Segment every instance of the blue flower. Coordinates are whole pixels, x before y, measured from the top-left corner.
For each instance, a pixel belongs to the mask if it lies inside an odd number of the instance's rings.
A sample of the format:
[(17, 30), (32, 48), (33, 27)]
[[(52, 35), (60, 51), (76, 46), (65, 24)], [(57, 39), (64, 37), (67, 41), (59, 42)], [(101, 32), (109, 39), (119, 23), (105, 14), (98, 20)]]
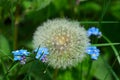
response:
[(100, 37), (101, 37), (102, 33), (100, 32), (98, 28), (92, 27), (88, 29), (87, 34), (90, 38), (91, 35), (94, 35)]
[(100, 55), (100, 50), (96, 48), (98, 47), (94, 46), (89, 46), (91, 47), (87, 47), (86, 52), (87, 54), (91, 55), (91, 59), (97, 60), (99, 55)]
[(25, 64), (26, 60), (26, 55), (27, 57), (30, 53), (26, 51), (28, 50), (25, 50), (21, 49), (21, 50), (12, 51), (12, 53), (14, 56), (14, 61), (20, 61), (22, 63), (20, 64)]
[(33, 51), (38, 53), (37, 54), (35, 58), (41, 60), (43, 62), (45, 62), (47, 60), (46, 55), (48, 55), (49, 54), (48, 49), (49, 48), (43, 47), (39, 48), (38, 48)]

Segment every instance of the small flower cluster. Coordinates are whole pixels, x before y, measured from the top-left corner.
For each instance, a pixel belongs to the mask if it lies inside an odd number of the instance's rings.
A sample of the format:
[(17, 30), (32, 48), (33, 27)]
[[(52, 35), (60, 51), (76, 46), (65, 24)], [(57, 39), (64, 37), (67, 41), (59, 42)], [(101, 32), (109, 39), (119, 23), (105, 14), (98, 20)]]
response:
[(91, 55), (91, 59), (96, 60), (97, 60), (100, 53), (98, 52), (100, 52), (99, 48), (98, 50), (96, 46), (91, 46), (86, 49), (87, 54)]
[(94, 35), (98, 37), (99, 38), (100, 38), (102, 34), (99, 30), (98, 28), (92, 27), (88, 29), (87, 34), (90, 38), (91, 35)]
[[(21, 64), (25, 64), (26, 62), (26, 56), (27, 56), (31, 53), (26, 50), (22, 49), (19, 50), (13, 51), (12, 52), (14, 56), (14, 61), (20, 61)], [(48, 48), (44, 47), (39, 47), (41, 48), (36, 48), (34, 51), (36, 54), (35, 58), (42, 61), (42, 62), (46, 62), (47, 60), (47, 56), (49, 53)], [(97, 60), (99, 55), (100, 55), (100, 50), (95, 46), (90, 46), (86, 48), (86, 53), (90, 55), (91, 57), (91, 59), (96, 60)], [(87, 31), (89, 38), (91, 35), (100, 36), (101, 36), (101, 33), (98, 28), (93, 27), (87, 30), (89, 31)]]
[(30, 53), (26, 50), (22, 49), (20, 50), (12, 51), (12, 52), (14, 56), (14, 61), (20, 61), (21, 64), (25, 64), (26, 62), (26, 55), (27, 57)]
[[(34, 48), (35, 48), (34, 52), (36, 55), (35, 54), (35, 59), (37, 59), (43, 62), (47, 62), (48, 64), (54, 68), (61, 68), (66, 69), (64, 68), (75, 66), (75, 65), (83, 60), (87, 52), (91, 57), (91, 59), (97, 60), (99, 55), (100, 55), (100, 50), (95, 46), (88, 46), (89, 41), (89, 37), (93, 35), (99, 37), (97, 38), (101, 37), (102, 33), (100, 32), (98, 28), (92, 27), (88, 29), (88, 31), (85, 30), (84, 27), (80, 26), (78, 21), (70, 21), (66, 19), (56, 19), (54, 20), (48, 21), (41, 26), (37, 28), (36, 32), (34, 33), (33, 40)], [(26, 62), (27, 56), (31, 55), (29, 54), (31, 53), (26, 50), (22, 49), (14, 51), (12, 51), (12, 52), (14, 56), (14, 61), (20, 61), (21, 64), (25, 64)], [(37, 47), (40, 45), (41, 45), (41, 47)]]
[[(96, 60), (97, 60), (99, 55), (100, 55), (100, 50), (95, 46), (89, 46), (88, 48), (87, 46), (86, 53), (89, 54), (91, 57), (91, 59)], [(92, 27), (88, 29), (87, 33), (89, 37), (92, 35), (99, 37), (98, 38), (102, 36), (102, 35), (98, 28)]]
[(42, 62), (46, 62), (47, 59), (46, 56), (47, 55), (49, 54), (48, 49), (49, 48), (43, 47), (42, 48), (38, 48), (33, 51), (37, 53), (36, 58), (37, 59), (41, 60)]
[[(14, 54), (14, 61), (20, 61), (21, 64), (25, 64), (26, 62), (26, 57), (31, 53), (26, 50), (22, 49), (14, 51), (13, 51), (12, 52), (13, 56)], [(35, 58), (41, 60), (43, 62), (45, 62), (47, 60), (46, 55), (49, 54), (48, 49), (44, 47), (40, 47), (42, 48), (38, 48), (33, 51), (37, 53)]]

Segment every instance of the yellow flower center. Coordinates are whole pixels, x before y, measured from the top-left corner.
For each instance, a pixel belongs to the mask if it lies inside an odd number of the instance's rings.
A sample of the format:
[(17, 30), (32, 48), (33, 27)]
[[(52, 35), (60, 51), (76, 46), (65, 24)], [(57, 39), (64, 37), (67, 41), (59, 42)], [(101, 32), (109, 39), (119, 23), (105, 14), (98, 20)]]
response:
[(55, 38), (57, 43), (59, 44), (57, 45), (64, 45), (67, 41), (66, 42), (66, 37), (64, 36), (59, 36)]
[(63, 35), (58, 35), (54, 37), (53, 42), (54, 47), (59, 50), (65, 50), (69, 42), (69, 36)]

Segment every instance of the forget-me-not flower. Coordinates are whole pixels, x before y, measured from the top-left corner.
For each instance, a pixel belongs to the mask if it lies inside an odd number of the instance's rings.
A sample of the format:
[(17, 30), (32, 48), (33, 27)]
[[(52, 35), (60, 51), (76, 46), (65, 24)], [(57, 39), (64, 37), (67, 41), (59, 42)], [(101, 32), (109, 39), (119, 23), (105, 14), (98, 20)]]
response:
[(91, 46), (86, 49), (87, 55), (88, 53), (91, 57), (91, 59), (97, 60), (100, 53), (100, 50), (95, 46)]
[(98, 28), (94, 27), (92, 27), (88, 29), (87, 34), (90, 38), (91, 35), (94, 35), (100, 37), (101, 37), (102, 33), (100, 32)]
[(26, 60), (26, 55), (27, 57), (30, 53), (26, 50), (22, 49), (20, 50), (12, 51), (12, 53), (14, 56), (14, 61), (20, 61), (22, 63), (20, 64), (25, 64)]
[(49, 53), (48, 50), (49, 49), (45, 47), (41, 47), (41, 48), (34, 49), (36, 50), (33, 52), (37, 52), (37, 54), (35, 58), (41, 60), (43, 62), (45, 62), (47, 60), (46, 55), (50, 54)]

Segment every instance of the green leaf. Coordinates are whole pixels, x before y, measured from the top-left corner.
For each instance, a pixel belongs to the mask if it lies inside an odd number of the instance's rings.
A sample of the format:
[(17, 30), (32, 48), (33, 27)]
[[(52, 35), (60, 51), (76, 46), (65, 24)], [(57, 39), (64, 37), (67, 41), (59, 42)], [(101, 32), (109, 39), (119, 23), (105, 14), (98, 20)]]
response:
[[(115, 73), (110, 65), (104, 61), (106, 66), (109, 70), (110, 73), (114, 76), (115, 80), (119, 80), (119, 79), (116, 73)], [(106, 75), (105, 78), (104, 80), (106, 79)]]
[(53, 0), (53, 3), (54, 5), (57, 10), (64, 9), (68, 7), (68, 0)]
[(40, 10), (44, 8), (49, 5), (52, 1), (53, 0), (30, 0), (32, 1), (28, 0), (24, 0), (26, 1), (23, 1), (23, 5), (25, 9), (38, 10)]
[(34, 0), (36, 7), (37, 10), (39, 10), (46, 7), (48, 5), (49, 5), (52, 0)]
[(56, 80), (73, 80), (72, 75), (70, 71), (66, 71), (65, 73), (61, 74), (57, 77), (58, 79)]
[(111, 7), (111, 11), (112, 15), (119, 19), (120, 19), (120, 1), (116, 1)]
[[(5, 39), (5, 36), (1, 35), (0, 35), (0, 50), (6, 54), (6, 55), (10, 53), (10, 48), (9, 43), (6, 37)], [(2, 54), (1, 52), (0, 56)]]
[(87, 2), (89, 3), (86, 3), (80, 7), (80, 9), (84, 10), (87, 11), (85, 10), (90, 11), (96, 11), (97, 12), (101, 10), (101, 6), (96, 3), (92, 2)]
[(25, 9), (29, 9), (31, 6), (31, 2), (29, 1), (23, 1), (23, 6)]
[(94, 61), (92, 67), (91, 72), (95, 74), (93, 75), (99, 80), (104, 80), (104, 78), (106, 75), (107, 73), (108, 75), (108, 71), (110, 73), (109, 74), (106, 79), (107, 80), (112, 80), (111, 74), (105, 65), (104, 64), (104, 63), (100, 57), (97, 61)]

